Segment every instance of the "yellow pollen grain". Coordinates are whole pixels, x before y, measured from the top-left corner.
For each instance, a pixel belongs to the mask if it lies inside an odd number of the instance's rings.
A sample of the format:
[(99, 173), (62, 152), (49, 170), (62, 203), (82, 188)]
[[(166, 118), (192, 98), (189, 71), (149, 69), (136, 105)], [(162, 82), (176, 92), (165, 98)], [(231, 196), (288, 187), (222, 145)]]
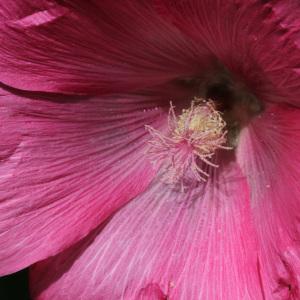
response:
[(178, 119), (177, 124), (175, 131), (175, 135), (179, 135), (188, 130), (193, 134), (208, 133), (212, 135), (212, 139), (223, 134), (223, 130), (226, 125), (219, 112), (215, 110), (213, 103), (210, 101), (201, 101), (196, 98), (191, 107), (191, 108), (183, 110), (181, 114)]

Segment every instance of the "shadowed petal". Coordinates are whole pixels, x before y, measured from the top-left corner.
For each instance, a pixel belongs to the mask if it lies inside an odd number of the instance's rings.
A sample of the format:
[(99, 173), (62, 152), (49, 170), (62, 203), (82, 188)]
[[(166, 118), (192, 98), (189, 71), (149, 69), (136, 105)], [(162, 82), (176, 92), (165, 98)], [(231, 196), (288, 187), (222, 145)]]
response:
[(300, 93), (300, 80), (299, 71), (300, 49), (299, 20), (300, 6), (299, 1), (264, 1), (252, 0), (248, 1), (228, 0), (184, 0), (176, 1), (168, 0), (164, 1), (154, 0), (158, 7), (157, 11), (185, 34), (191, 37), (196, 42), (203, 43), (215, 56), (221, 70), (225, 68), (239, 84), (248, 89), (262, 100), (285, 102), (299, 105)]
[(105, 98), (91, 98), (69, 102), (66, 97), (54, 96), (55, 102), (37, 95), (35, 99), (29, 99), (22, 95), (9, 94), (2, 89), (0, 99), (0, 132), (1, 136), (0, 153), (0, 274), (13, 272), (60, 251), (84, 236), (93, 228), (97, 226), (121, 206), (144, 190), (155, 173), (145, 157), (145, 149), (149, 135), (144, 128), (145, 123), (160, 126), (165, 117), (161, 110), (154, 108), (156, 104), (145, 97), (124, 96)]
[(300, 283), (299, 279), (300, 269), (300, 214), (299, 210), (300, 202), (300, 186), (299, 182), (300, 174), (300, 110), (284, 105), (268, 106), (265, 113), (250, 124), (241, 134), (238, 158), (243, 170), (247, 176), (251, 187), (251, 198), (254, 221), (257, 229), (260, 247), (260, 266), (266, 295), (266, 299), (300, 299), (299, 291)]
[[(40, 10), (27, 15), (12, 17), (1, 26), (2, 36), (0, 51), (0, 80), (8, 85), (26, 90), (44, 91), (87, 94), (92, 93), (125, 92), (163, 84), (178, 77), (189, 76), (202, 71), (207, 62), (207, 51), (200, 49), (200, 45), (187, 40), (176, 28), (166, 23), (151, 7), (147, 1), (78, 1), (60, 1), (60, 5), (47, 1), (47, 5), (40, 4)], [(8, 11), (11, 5), (3, 5)], [(26, 1), (30, 3), (36, 1)]]
[(78, 246), (36, 265), (32, 269), (32, 291), (36, 299), (72, 299), (76, 298), (91, 299), (178, 299), (201, 300), (223, 299), (262, 299), (257, 267), (255, 238), (249, 218), (249, 204), (247, 184), (233, 161), (227, 163), (206, 185), (190, 190), (185, 193), (175, 191), (160, 182), (155, 182), (143, 195), (139, 196), (115, 215), (101, 232), (95, 232)]

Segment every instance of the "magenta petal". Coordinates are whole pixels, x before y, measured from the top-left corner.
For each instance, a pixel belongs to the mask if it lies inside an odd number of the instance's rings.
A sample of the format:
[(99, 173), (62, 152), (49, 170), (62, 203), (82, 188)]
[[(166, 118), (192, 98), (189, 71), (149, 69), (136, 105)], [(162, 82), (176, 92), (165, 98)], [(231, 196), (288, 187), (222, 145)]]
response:
[(257, 231), (260, 250), (259, 259), (266, 299), (299, 299), (300, 277), (300, 210), (300, 185), (299, 181), (300, 175), (300, 110), (282, 105), (268, 107), (263, 115), (255, 120), (242, 132), (238, 154), (238, 158), (243, 170), (248, 177), (251, 188), (251, 198), (254, 221)]
[(26, 90), (89, 94), (89, 93), (128, 92), (132, 90), (140, 89), (167, 82), (181, 76), (189, 76), (203, 71), (203, 65), (207, 63), (207, 51), (200, 49), (199, 42), (197, 45), (185, 39), (177, 29), (167, 23), (147, 4), (142, 1), (128, 1), (128, 3), (104, 0), (100, 1), (78, 1), (63, 1), (61, 5), (40, 5), (40, 11), (33, 10), (30, 15), (12, 17), (1, 26), (3, 34), (0, 47), (0, 80), (8, 85)]
[(168, 0), (160, 1), (154, 0), (159, 7), (158, 12), (178, 28), (186, 35), (191, 37), (194, 41), (205, 45), (215, 56), (221, 66), (225, 67), (232, 75), (252, 92), (262, 100), (266, 100), (293, 103), (299, 106), (300, 92), (299, 64), (300, 56), (299, 14), (300, 12), (299, 1), (288, 0), (284, 1), (262, 1), (254, 0), (248, 1), (226, 0), (184, 0), (178, 1)]
[(1, 133), (0, 154), (0, 274), (13, 272), (56, 253), (64, 249), (84, 236), (93, 228), (97, 226), (118, 208), (144, 190), (155, 173), (145, 156), (145, 149), (147, 145), (148, 133), (144, 128), (145, 123), (160, 127), (161, 119), (165, 119), (160, 110), (152, 110), (154, 104), (145, 97), (93, 98), (75, 102), (64, 102), (56, 95), (56, 102), (20, 97), (1, 91), (0, 104)]
[(167, 186), (159, 182), (154, 183), (149, 189), (117, 213), (102, 231), (94, 234), (80, 245), (36, 265), (32, 269), (32, 292), (36, 299), (111, 299), (182, 299), (201, 300), (221, 299), (263, 299), (257, 266), (256, 242), (249, 217), (250, 213), (248, 187), (239, 170), (232, 161), (222, 168), (207, 185), (185, 193), (173, 191)]

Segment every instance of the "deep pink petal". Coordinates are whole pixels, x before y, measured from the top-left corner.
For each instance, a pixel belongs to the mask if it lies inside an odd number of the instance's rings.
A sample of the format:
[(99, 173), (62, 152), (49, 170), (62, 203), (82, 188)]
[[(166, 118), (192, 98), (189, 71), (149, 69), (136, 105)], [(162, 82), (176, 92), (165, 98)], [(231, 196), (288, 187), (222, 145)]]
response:
[(71, 103), (64, 97), (54, 96), (56, 102), (36, 94), (36, 99), (29, 99), (24, 96), (17, 96), (1, 90), (0, 103), (0, 138), (0, 274), (13, 272), (56, 253), (83, 237), (93, 228), (97, 226), (118, 208), (144, 190), (152, 178), (154, 172), (145, 156), (148, 134), (144, 127), (145, 124), (161, 125), (161, 119), (165, 120), (165, 116), (160, 109), (154, 109), (155, 104), (146, 97), (130, 96), (86, 99)]
[(243, 170), (248, 177), (251, 188), (251, 199), (253, 210), (254, 222), (257, 229), (260, 247), (260, 267), (263, 280), (266, 299), (299, 299), (300, 279), (299, 281), (300, 267), (300, 185), (299, 181), (300, 175), (300, 110), (283, 105), (268, 107), (265, 113), (250, 124), (248, 128), (245, 128), (241, 135), (238, 153), (238, 158)]
[(89, 93), (126, 92), (165, 83), (176, 78), (189, 76), (203, 71), (203, 67), (207, 64), (207, 52), (200, 48), (200, 44), (194, 44), (186, 39), (177, 29), (167, 23), (155, 12), (147, 1), (78, 1), (64, 1), (59, 5), (50, 4), (40, 5), (40, 9), (20, 18), (18, 14), (4, 23), (0, 29), (2, 33), (0, 49), (0, 80), (8, 85), (26, 90), (45, 91), (69, 93)]
[(257, 267), (256, 243), (249, 217), (249, 197), (247, 184), (233, 161), (227, 161), (206, 185), (184, 193), (175, 191), (157, 181), (150, 188), (115, 215), (101, 232), (96, 232), (79, 245), (55, 257), (39, 263), (32, 268), (32, 291), (37, 299), (51, 300), (80, 298), (91, 299), (188, 299), (193, 300), (232, 299), (263, 299)]
[(219, 65), (225, 67), (232, 75), (238, 84), (247, 88), (262, 100), (287, 102), (299, 105), (300, 93), (300, 80), (299, 71), (300, 49), (299, 19), (300, 7), (299, 1), (288, 0), (284, 1), (262, 1), (254, 0), (248, 1), (226, 0), (184, 0), (178, 1), (166, 0), (162, 1), (154, 0), (158, 7), (157, 11), (185, 34), (192, 37), (194, 41), (205, 44), (214, 55)]

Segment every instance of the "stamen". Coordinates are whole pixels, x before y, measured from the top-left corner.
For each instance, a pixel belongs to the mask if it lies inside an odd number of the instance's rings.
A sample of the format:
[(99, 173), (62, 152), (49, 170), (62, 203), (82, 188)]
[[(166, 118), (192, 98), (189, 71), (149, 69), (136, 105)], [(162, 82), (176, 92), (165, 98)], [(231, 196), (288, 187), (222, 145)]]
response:
[(148, 154), (155, 166), (159, 167), (163, 174), (163, 181), (169, 184), (175, 184), (180, 183), (183, 190), (185, 183), (193, 179), (199, 182), (208, 180), (209, 173), (203, 169), (209, 167), (217, 168), (219, 166), (210, 161), (217, 149), (224, 149), (229, 150), (233, 148), (225, 146), (227, 131), (225, 130), (226, 124), (222, 117), (220, 112), (216, 110), (213, 101), (195, 97), (189, 109), (184, 109), (180, 115), (176, 116), (174, 107), (171, 102), (168, 119), (168, 131), (166, 135), (150, 126), (146, 124), (146, 128), (149, 132), (152, 138), (149, 142), (150, 148)]

